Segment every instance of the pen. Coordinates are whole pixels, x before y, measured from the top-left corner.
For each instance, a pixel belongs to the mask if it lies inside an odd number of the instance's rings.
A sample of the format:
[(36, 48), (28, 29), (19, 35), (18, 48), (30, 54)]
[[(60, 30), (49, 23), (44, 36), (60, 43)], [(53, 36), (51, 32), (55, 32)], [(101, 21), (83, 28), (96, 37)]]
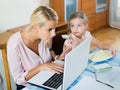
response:
[(106, 85), (112, 88), (115, 88), (111, 85), (98, 80), (96, 80), (96, 81)]
[(115, 88), (113, 86), (107, 83), (97, 80), (97, 77), (95, 72), (94, 71), (96, 81), (106, 85), (112, 88)]

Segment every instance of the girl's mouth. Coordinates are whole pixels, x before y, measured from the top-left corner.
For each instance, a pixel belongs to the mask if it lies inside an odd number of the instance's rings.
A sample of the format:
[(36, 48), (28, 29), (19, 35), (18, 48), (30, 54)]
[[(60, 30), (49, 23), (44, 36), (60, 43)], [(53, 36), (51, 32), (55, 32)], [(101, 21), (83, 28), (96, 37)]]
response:
[(74, 35), (78, 35), (80, 33), (78, 32), (74, 32)]

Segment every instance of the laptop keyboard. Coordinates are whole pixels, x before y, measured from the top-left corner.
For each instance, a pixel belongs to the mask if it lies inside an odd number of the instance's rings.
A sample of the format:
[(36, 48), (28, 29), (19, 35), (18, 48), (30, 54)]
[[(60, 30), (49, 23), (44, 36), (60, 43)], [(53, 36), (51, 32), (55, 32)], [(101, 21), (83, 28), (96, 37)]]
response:
[(57, 89), (63, 82), (63, 73), (59, 74), (56, 74), (56, 73), (48, 79), (43, 85), (45, 85), (45, 86)]

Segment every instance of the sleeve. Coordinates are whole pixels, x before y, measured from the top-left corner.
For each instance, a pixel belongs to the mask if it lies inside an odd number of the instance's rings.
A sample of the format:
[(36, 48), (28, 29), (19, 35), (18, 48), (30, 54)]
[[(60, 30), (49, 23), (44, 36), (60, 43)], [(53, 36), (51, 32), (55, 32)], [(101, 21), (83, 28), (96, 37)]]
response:
[(11, 41), (13, 40), (9, 40), (7, 44), (7, 55), (9, 67), (13, 78), (16, 84), (21, 85), (26, 85), (27, 84), (27, 80), (26, 82), (25, 77), (28, 73), (28, 71), (25, 71), (22, 65), (21, 59), (19, 55), (18, 46), (15, 41), (14, 43), (13, 41), (15, 40)]
[(71, 47), (69, 43), (69, 40), (67, 38), (64, 43), (64, 47), (65, 46)]
[(71, 48), (71, 44), (70, 46), (69, 41), (70, 40), (66, 39), (63, 46), (63, 51), (67, 50), (65, 49), (67, 48)]

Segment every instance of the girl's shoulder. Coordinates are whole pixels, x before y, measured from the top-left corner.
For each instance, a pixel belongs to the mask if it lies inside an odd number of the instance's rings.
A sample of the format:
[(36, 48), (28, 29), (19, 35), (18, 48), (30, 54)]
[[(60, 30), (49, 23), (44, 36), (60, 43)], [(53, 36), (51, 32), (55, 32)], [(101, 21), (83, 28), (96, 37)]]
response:
[(87, 37), (92, 34), (88, 31), (85, 32), (85, 37)]

